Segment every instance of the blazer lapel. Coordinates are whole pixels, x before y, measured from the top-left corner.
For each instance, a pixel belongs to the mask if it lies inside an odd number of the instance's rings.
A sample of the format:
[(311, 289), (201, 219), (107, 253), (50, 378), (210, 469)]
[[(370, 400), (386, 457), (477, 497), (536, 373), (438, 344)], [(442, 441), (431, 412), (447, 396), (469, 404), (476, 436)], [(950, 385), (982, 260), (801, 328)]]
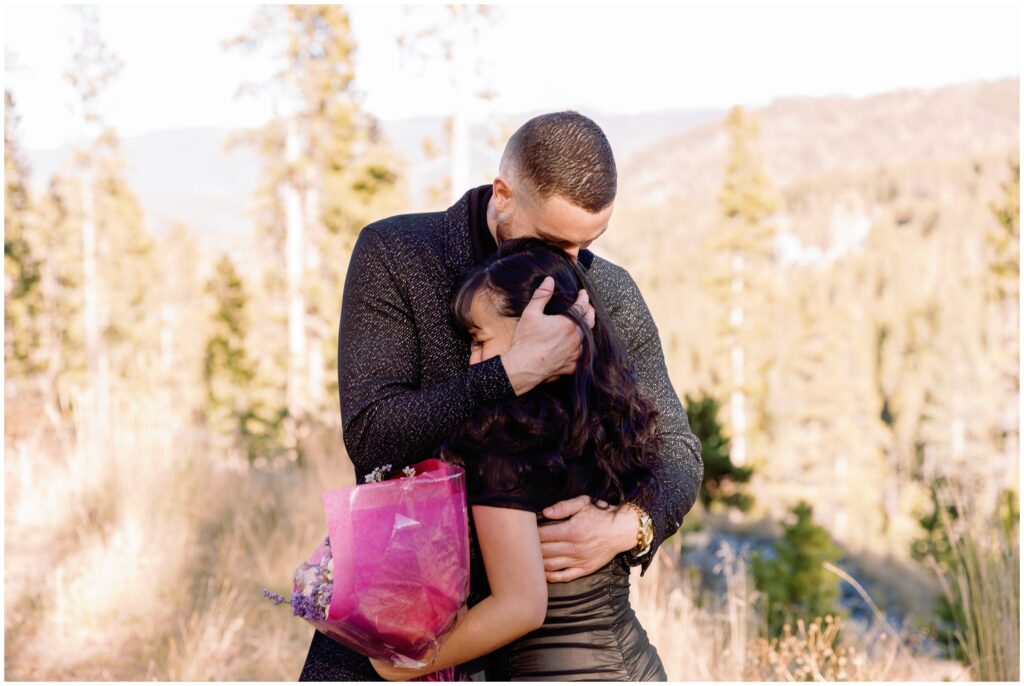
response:
[(445, 263), (451, 273), (456, 274), (473, 262), (472, 245), (468, 216), (469, 198), (470, 189), (457, 201), (444, 212), (441, 223), (442, 234), (440, 238), (444, 254)]

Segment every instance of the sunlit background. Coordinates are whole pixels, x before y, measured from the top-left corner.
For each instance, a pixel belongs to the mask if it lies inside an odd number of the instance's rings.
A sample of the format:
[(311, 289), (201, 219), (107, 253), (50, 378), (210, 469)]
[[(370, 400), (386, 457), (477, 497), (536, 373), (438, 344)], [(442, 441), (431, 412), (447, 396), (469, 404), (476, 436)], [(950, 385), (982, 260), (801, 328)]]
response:
[(633, 578), (633, 601), (673, 680), (1019, 680), (1019, 119), (1020, 11), (1017, 3), (717, 3), (663, 5), (214, 5), (4, 6), (5, 152), (5, 677), (14, 680), (296, 680), (313, 628), (262, 597), (261, 588), (288, 593), (293, 571), (323, 537), (319, 492), (355, 482), (342, 440), (337, 383), (337, 329), (348, 256), (361, 226), (394, 213), (445, 209), (469, 188), (492, 180), (506, 137), (535, 113), (574, 108), (602, 125), (616, 153), (620, 187), (610, 230), (590, 249), (631, 271), (654, 314), (670, 375), (704, 448), (705, 483), (680, 532), (663, 545), (649, 574)]

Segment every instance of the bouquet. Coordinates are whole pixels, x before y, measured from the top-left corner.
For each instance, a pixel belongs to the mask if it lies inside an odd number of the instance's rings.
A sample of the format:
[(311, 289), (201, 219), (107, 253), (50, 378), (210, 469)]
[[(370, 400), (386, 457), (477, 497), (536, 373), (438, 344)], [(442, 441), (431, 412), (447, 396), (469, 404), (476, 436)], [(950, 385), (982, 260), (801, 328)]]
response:
[[(439, 646), (439, 639), (453, 626), (469, 592), (468, 520), (463, 469), (433, 458), (405, 468), (399, 478), (383, 479), (391, 465), (373, 471), (364, 484), (321, 493), (329, 532), (309, 558), (295, 572), (290, 603), (294, 614), (312, 623), (318, 630), (367, 657), (391, 661), (395, 667), (420, 668), (432, 661)], [(454, 670), (444, 670), (431, 676), (453, 681)], [(288, 599), (265, 590), (264, 595), (278, 603)]]

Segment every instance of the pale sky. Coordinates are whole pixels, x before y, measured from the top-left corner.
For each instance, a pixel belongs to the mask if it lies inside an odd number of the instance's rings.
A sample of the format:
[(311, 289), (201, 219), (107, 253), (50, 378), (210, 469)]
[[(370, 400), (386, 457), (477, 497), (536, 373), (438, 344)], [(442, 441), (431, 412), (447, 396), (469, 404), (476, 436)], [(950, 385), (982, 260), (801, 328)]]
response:
[[(744, 4), (721, 2), (664, 5), (520, 4), (503, 6), (480, 51), (483, 70), (497, 97), (489, 107), (502, 112), (573, 108), (625, 113), (765, 103), (782, 96), (863, 95), (902, 88), (922, 88), (1019, 75), (1021, 18), (1018, 3), (833, 2)], [(105, 117), (124, 136), (187, 126), (255, 127), (272, 113), (268, 99), (232, 97), (242, 80), (257, 80), (274, 67), (264, 58), (223, 51), (219, 43), (244, 28), (256, 7), (245, 5), (103, 5), (99, 11), (102, 37), (126, 65), (103, 99)], [(70, 139), (75, 123), (67, 107), (72, 92), (61, 76), (68, 63), (75, 26), (71, 12), (57, 4), (4, 5), (5, 85), (13, 90), (21, 120), (18, 136), (28, 148), (56, 147)], [(384, 119), (448, 114), (453, 101), (443, 65), (436, 63), (420, 70), (400, 59), (397, 28), (434, 9), (363, 3), (349, 6), (357, 53), (357, 83), (369, 111)], [(486, 117), (486, 106), (478, 106), (474, 116)]]

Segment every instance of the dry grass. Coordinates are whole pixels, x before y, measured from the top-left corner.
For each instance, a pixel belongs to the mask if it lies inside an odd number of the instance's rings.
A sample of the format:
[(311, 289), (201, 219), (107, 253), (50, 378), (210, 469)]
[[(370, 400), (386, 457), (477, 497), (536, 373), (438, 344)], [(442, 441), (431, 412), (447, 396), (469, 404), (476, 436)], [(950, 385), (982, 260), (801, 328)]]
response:
[(723, 546), (721, 571), (726, 575), (728, 591), (724, 598), (705, 598), (701, 596), (696, 581), (681, 573), (663, 549), (658, 553), (646, 574), (641, 578), (635, 567), (631, 581), (631, 602), (652, 643), (657, 648), (670, 680), (742, 680), (749, 643), (757, 634), (758, 617), (754, 608), (754, 590), (741, 559), (735, 556), (730, 548)]
[[(313, 628), (262, 597), (261, 588), (287, 593), (294, 568), (318, 542), (324, 528), (319, 492), (352, 482), (351, 467), (343, 453), (337, 427), (326, 427), (305, 439), (311, 449), (307, 467), (265, 471), (246, 469), (210, 451), (204, 437), (146, 393), (117, 398), (111, 430), (93, 453), (78, 439), (89, 429), (80, 416), (63, 425), (42, 409), (36, 426), (6, 448), (6, 677), (13, 680), (296, 680), (311, 640)], [(725, 576), (727, 592), (723, 597), (707, 596), (663, 553), (645, 576), (633, 578), (632, 601), (672, 680), (774, 680), (778, 679), (879, 680), (959, 677), (947, 664), (909, 656), (900, 637), (884, 624), (860, 627), (833, 618), (797, 627), (782, 637), (764, 638), (756, 594), (741, 558), (724, 546), (718, 571)], [(975, 577), (1006, 585), (1011, 577), (993, 558), (979, 558), (979, 568), (967, 574), (973, 606), (994, 617), (996, 596), (969, 583)], [(979, 648), (979, 664), (994, 663), (991, 650)], [(1008, 634), (1002, 636), (1000, 660), (1009, 660)], [(850, 642), (840, 647), (834, 642), (840, 625)]]
[(318, 541), (324, 526), (318, 492), (345, 481), (344, 456), (314, 451), (311, 469), (259, 472), (230, 466), (206, 449), (205, 441), (182, 422), (168, 427), (167, 414), (155, 399), (141, 393), (115, 403), (114, 423), (100, 450), (87, 451), (80, 419), (63, 428), (70, 440), (56, 442), (44, 412), (38, 417), (39, 427), (6, 452), (6, 675), (10, 679), (294, 680), (299, 675), (313, 629), (262, 598), (261, 587), (287, 592), (295, 566)]
[(944, 506), (939, 508), (942, 525), (950, 541), (956, 562), (951, 581), (932, 563), (950, 601), (961, 604), (964, 610), (964, 622), (955, 632), (966, 657), (973, 678), (982, 681), (1019, 681), (1020, 640), (1019, 609), (1020, 584), (1019, 527), (1007, 538), (991, 518), (982, 514), (967, 495), (947, 487), (940, 490), (939, 498), (942, 505), (953, 504), (961, 514), (957, 521), (950, 521)]
[[(722, 597), (705, 595), (667, 556), (659, 553), (644, 578), (634, 571), (631, 589), (631, 602), (652, 643), (657, 647), (670, 681), (882, 681), (959, 680), (966, 672), (951, 662), (912, 655), (906, 647), (908, 637), (897, 632), (877, 609), (876, 621), (866, 625), (828, 616), (809, 623), (799, 620), (795, 629), (787, 625), (782, 636), (764, 637), (765, 624), (759, 611), (758, 597), (742, 560), (723, 542), (716, 571), (726, 576), (726, 594)], [(837, 574), (857, 583), (836, 567)], [(843, 644), (838, 643), (842, 630)]]

